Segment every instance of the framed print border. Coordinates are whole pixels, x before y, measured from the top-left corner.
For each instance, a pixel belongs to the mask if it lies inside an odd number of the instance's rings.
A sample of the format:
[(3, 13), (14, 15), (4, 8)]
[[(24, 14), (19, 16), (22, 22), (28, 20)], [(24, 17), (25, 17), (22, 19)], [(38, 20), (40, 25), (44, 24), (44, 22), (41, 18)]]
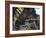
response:
[[(30, 2), (26, 2), (14, 1), (5, 1), (5, 37), (14, 37), (23, 36), (27, 36), (40, 35), (44, 35), (45, 33), (45, 5), (46, 4), (42, 3)], [(43, 7), (42, 11), (43, 9), (42, 13), (43, 11), (43, 16), (42, 17), (43, 21), (42, 26), (42, 32), (40, 33), (30, 33), (18, 34), (10, 34), (10, 4), (16, 4), (29, 5), (34, 5), (43, 6), (42, 9)]]

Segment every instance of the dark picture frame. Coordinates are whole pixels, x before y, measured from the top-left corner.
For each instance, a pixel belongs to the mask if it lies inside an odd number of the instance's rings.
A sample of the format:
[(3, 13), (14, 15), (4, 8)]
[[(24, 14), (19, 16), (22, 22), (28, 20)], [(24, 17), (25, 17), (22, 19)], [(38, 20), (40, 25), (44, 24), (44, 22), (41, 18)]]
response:
[[(5, 37), (12, 37), (25, 36), (29, 36), (40, 35), (44, 35), (45, 33), (45, 5), (46, 4), (42, 3), (30, 2), (26, 2), (14, 1), (5, 1)], [(43, 6), (42, 9), (43, 7), (42, 12), (43, 12), (42, 15), (43, 13), (42, 20), (43, 20), (42, 25), (42, 32), (40, 33), (41, 32), (35, 33), (29, 33), (17, 34), (10, 34), (10, 4), (16, 4), (29, 5), (34, 5)]]

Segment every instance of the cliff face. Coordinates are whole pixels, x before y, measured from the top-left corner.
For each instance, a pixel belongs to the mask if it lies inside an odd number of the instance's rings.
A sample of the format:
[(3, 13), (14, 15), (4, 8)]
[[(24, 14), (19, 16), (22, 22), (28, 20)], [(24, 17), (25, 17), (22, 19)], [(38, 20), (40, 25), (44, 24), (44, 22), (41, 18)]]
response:
[[(25, 9), (21, 12), (20, 10), (21, 14), (20, 15), (18, 11), (17, 13), (17, 10), (12, 11), (14, 12), (15, 11), (14, 15), (19, 14), (18, 21), (17, 19), (14, 26), (13, 24), (13, 28), (15, 29), (12, 30), (37, 30), (41, 28), (39, 28), (40, 26), (40, 22), (39, 24), (40, 20), (40, 16), (36, 14), (36, 12), (34, 8), (23, 8)], [(15, 8), (14, 7), (14, 9), (15, 9)], [(14, 16), (13, 15), (13, 17), (14, 17)]]

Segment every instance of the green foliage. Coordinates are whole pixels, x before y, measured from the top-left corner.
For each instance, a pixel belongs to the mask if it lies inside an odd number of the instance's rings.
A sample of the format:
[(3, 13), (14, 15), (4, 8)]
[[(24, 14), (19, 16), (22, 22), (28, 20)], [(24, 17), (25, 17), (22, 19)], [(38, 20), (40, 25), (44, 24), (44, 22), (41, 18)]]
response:
[(22, 13), (23, 12), (24, 8), (22, 7), (18, 7), (18, 11), (19, 9)]

